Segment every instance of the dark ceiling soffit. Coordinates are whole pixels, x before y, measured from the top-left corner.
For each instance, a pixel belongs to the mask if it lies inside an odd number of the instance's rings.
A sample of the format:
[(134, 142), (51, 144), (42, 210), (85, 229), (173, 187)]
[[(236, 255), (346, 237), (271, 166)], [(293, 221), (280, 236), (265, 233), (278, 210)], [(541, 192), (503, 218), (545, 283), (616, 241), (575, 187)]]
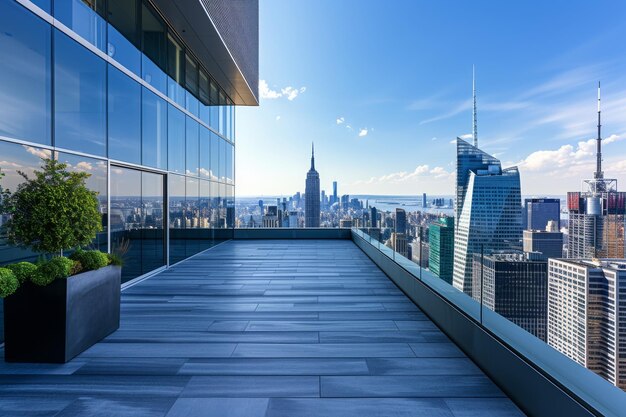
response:
[(193, 52), (210, 74), (232, 99), (235, 105), (258, 106), (259, 102), (257, 96), (258, 92), (253, 92), (221, 38), (216, 28), (199, 0), (152, 0), (176, 32)]

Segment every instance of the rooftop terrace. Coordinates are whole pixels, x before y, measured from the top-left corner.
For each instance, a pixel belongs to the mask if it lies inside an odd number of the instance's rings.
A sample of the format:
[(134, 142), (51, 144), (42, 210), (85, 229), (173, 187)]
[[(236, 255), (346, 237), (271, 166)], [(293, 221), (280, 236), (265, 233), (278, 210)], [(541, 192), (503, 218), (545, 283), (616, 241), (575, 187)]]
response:
[(0, 415), (41, 416), (248, 416), (429, 416), (454, 417), (523, 415), (510, 399), (423, 314), (351, 240), (232, 240), (217, 246), (123, 291), (121, 326), (119, 330), (66, 365), (0, 364)]

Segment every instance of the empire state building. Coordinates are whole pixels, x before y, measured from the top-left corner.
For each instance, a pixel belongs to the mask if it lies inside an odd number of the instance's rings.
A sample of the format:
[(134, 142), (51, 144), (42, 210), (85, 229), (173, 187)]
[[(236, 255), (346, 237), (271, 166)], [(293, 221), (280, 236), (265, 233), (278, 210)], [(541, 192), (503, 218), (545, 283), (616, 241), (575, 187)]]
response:
[(305, 190), (305, 227), (312, 228), (320, 227), (320, 181), (318, 172), (315, 170), (314, 161), (314, 148), (312, 143), (311, 167), (307, 174)]

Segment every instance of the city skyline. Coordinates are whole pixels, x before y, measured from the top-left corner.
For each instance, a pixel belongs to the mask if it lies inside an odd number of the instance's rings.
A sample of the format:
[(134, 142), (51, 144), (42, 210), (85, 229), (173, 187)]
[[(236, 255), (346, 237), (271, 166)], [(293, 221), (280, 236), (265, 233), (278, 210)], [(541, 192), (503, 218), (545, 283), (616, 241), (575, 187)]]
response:
[[(612, 54), (626, 31), (619, 22), (626, 5), (618, 4), (603, 8), (581, 2), (566, 10), (554, 4), (541, 4), (542, 13), (535, 13), (536, 8), (483, 2), (447, 7), (418, 3), (404, 4), (401, 16), (393, 10), (381, 11), (370, 2), (332, 4), (333, 13), (325, 16), (325, 34), (313, 41), (305, 39), (316, 17), (327, 13), (331, 3), (304, 4), (272, 1), (261, 10), (261, 107), (240, 109), (238, 116), (238, 140), (241, 150), (237, 155), (238, 195), (281, 195), (301, 187), (297, 178), (277, 178), (281, 172), (295, 172), (308, 158), (299, 151), (315, 139), (320, 159), (317, 170), (325, 173), (320, 189), (330, 190), (333, 178), (343, 184), (343, 193), (412, 195), (424, 192), (453, 194), (454, 137), (472, 134), (472, 67), (475, 63), (480, 148), (500, 158), (505, 166), (518, 165), (524, 181), (525, 195), (562, 195), (568, 190), (581, 188), (580, 179), (595, 166), (592, 140), (595, 136), (595, 86), (602, 79), (604, 99), (605, 170), (623, 182), (626, 174), (626, 118), (621, 110), (626, 100), (626, 60)], [(377, 32), (403, 33), (390, 50), (381, 50)], [(321, 60), (337, 63), (338, 72), (331, 76), (314, 64)], [(387, 75), (385, 64), (404, 61), (394, 78)], [(481, 30), (467, 31), (465, 27), (470, 17), (483, 24)], [(275, 165), (270, 150), (278, 148), (287, 158)], [(575, 25), (570, 22), (588, 22), (592, 17), (605, 25)], [(261, 150), (252, 146), (262, 140), (274, 145)], [(432, 37), (438, 40), (437, 47), (424, 41)], [(379, 25), (379, 31), (371, 32), (372, 25)], [(461, 33), (466, 42), (458, 43)], [(346, 20), (361, 22), (346, 25)]]

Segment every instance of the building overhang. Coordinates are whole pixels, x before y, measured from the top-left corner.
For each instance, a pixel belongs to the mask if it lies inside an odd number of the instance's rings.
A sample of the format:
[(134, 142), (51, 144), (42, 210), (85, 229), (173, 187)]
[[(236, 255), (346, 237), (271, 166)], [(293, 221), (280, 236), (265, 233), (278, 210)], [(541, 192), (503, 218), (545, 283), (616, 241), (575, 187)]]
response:
[[(206, 7), (201, 0), (151, 0), (166, 18), (169, 23), (207, 70), (233, 101), (235, 105), (255, 106), (259, 104), (257, 83), (247, 79), (213, 20)], [(258, 78), (258, 74), (253, 74), (248, 77), (254, 76)], [(255, 59), (258, 59), (258, 51)]]

